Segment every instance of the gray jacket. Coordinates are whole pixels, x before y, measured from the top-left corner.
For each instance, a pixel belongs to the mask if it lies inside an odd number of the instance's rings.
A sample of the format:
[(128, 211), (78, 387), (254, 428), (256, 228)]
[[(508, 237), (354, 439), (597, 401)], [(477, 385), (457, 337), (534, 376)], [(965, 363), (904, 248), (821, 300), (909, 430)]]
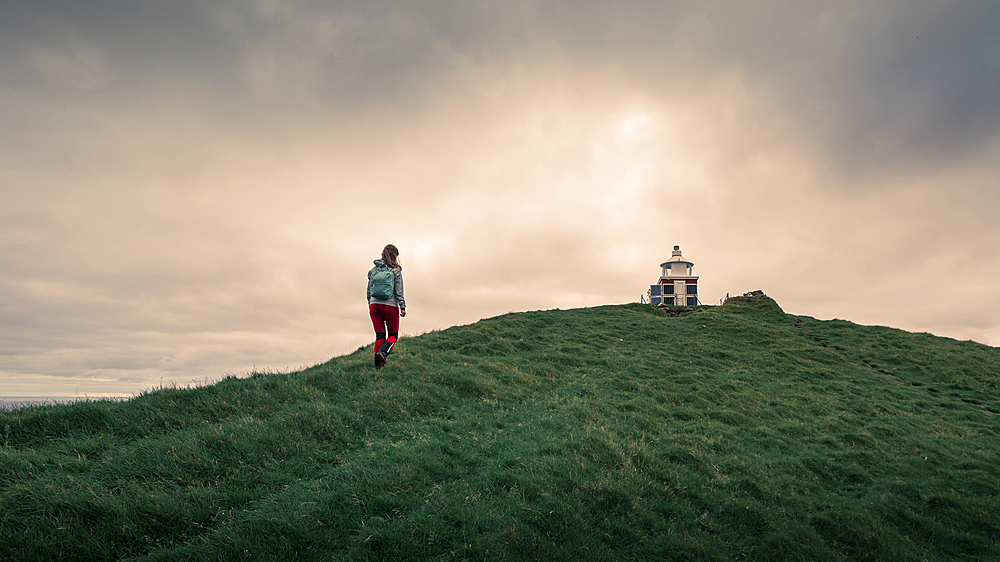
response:
[(395, 306), (402, 310), (406, 308), (404, 297), (402, 276), (400, 267), (391, 268), (394, 275), (394, 292), (393, 296), (386, 300), (374, 298), (371, 294), (371, 285), (370, 280), (377, 267), (386, 264), (380, 258), (373, 261), (375, 265), (368, 273), (369, 282), (367, 285), (367, 290), (366, 297), (369, 304), (381, 304)]

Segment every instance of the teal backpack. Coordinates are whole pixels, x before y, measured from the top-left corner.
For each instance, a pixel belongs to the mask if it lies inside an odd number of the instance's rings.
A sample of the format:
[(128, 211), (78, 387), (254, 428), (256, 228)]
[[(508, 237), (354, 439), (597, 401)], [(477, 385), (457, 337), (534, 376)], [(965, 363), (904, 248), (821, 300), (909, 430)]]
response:
[(380, 300), (387, 300), (392, 298), (394, 294), (394, 273), (388, 266), (381, 264), (376, 266), (376, 270), (372, 274), (370, 280), (370, 292), (372, 297)]

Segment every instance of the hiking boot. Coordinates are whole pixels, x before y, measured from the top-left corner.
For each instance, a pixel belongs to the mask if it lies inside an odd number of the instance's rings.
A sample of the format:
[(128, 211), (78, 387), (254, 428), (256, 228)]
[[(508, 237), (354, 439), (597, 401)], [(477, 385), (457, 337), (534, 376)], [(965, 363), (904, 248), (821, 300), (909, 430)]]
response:
[(375, 369), (378, 370), (384, 366), (386, 362), (386, 357), (381, 351), (375, 354), (374, 359)]

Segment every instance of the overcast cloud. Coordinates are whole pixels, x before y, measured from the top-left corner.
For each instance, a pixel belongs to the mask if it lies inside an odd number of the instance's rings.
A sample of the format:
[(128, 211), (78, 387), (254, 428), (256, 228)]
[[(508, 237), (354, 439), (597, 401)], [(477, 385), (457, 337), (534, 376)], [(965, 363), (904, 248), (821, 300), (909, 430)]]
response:
[(259, 369), (283, 370), (316, 364), (373, 341), (363, 297), (366, 271), (388, 241), (400, 247), (409, 310), (400, 330), (413, 335), (511, 311), (637, 302), (677, 244), (695, 264), (703, 303), (761, 288), (790, 313), (875, 324), (1000, 345), (1000, 4), (994, 2), (505, 2), (425, 1), (381, 3), (207, 0), (184, 2), (35, 1), (0, 3), (0, 397), (129, 394), (163, 384), (192, 384)]

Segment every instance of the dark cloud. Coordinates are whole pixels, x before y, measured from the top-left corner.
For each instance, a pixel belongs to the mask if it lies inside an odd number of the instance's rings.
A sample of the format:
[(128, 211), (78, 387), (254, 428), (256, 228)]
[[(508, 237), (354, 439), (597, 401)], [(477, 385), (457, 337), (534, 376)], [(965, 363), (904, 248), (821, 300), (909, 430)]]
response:
[[(943, 165), (959, 164), (984, 150), (1000, 129), (1000, 57), (1000, 5), (992, 2), (960, 2), (830, 3), (820, 2), (767, 8), (752, 4), (719, 18), (724, 32), (710, 35), (707, 44), (716, 64), (736, 67), (769, 96), (778, 111), (787, 111), (798, 125), (797, 135), (817, 141), (817, 148), (834, 161), (835, 169), (849, 179), (871, 173), (880, 178), (908, 169), (917, 175)], [(711, 51), (714, 41), (719, 43), (721, 52)]]
[[(41, 1), (32, 3), (15, 2), (3, 8), (4, 17), (0, 26), (1, 44), (6, 54), (3, 66), (3, 81), (6, 85), (26, 89), (41, 95), (73, 94), (74, 86), (86, 85), (85, 90), (98, 90), (104, 98), (119, 102), (137, 93), (148, 95), (157, 88), (174, 87), (176, 82), (207, 85), (232, 83), (239, 52), (211, 19), (207, 4), (196, 2), (71, 2)], [(59, 80), (59, 72), (46, 72), (45, 59), (63, 67), (67, 75), (100, 65), (106, 75), (102, 81), (87, 85)]]

